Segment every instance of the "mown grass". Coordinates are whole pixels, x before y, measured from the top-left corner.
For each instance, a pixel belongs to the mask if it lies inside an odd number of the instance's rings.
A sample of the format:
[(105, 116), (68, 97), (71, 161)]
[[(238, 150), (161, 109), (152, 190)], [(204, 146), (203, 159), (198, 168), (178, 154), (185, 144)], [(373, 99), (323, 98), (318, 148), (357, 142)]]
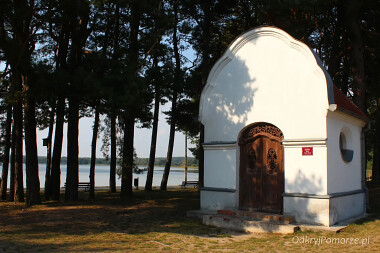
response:
[[(96, 200), (87, 201), (87, 193), (81, 192), (80, 196), (82, 200), (74, 203), (57, 202), (48, 202), (26, 209), (24, 205), (6, 202), (0, 202), (0, 251), (11, 252), (163, 252), (270, 252), (298, 251), (318, 252), (323, 250), (345, 252), (380, 252), (380, 219), (379, 210), (374, 209), (371, 216), (347, 227), (340, 234), (333, 234), (318, 232), (302, 232), (291, 235), (267, 234), (241, 234), (203, 225), (199, 220), (187, 218), (185, 211), (199, 209), (199, 193), (193, 189), (172, 189), (166, 192), (156, 191), (151, 192), (135, 191), (133, 200), (121, 202), (118, 194), (113, 194), (102, 191), (97, 192)], [(342, 240), (346, 238), (358, 239), (359, 244), (351, 243), (328, 243), (328, 240)], [(311, 238), (323, 240), (320, 244), (310, 243)], [(369, 244), (361, 245), (362, 240), (369, 238)]]

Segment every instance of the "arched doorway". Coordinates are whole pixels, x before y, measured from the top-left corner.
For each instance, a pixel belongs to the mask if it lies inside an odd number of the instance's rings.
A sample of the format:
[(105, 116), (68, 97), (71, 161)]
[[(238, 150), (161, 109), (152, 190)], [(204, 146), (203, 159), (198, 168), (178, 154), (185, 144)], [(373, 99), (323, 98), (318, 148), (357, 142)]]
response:
[(281, 213), (282, 209), (284, 186), (284, 151), (282, 143), (283, 138), (283, 134), (280, 129), (273, 125), (268, 123), (255, 123), (245, 128), (242, 132), (239, 139), (240, 155), (239, 194), (239, 201), (240, 209), (276, 213)]

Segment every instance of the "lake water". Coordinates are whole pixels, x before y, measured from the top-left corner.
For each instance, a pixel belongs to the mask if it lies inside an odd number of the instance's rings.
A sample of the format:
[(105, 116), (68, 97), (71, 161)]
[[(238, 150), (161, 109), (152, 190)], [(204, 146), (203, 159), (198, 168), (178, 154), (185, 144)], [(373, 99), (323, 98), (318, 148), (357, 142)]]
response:
[[(109, 186), (109, 165), (96, 165), (95, 170), (95, 187), (104, 186)], [(177, 186), (181, 184), (185, 177), (184, 168), (172, 167), (171, 168), (168, 180), (168, 186)], [(90, 164), (86, 165), (79, 165), (79, 182), (89, 182), (89, 176)], [(160, 186), (164, 168), (162, 167), (155, 167), (154, 170), (153, 182), (153, 186)], [(40, 187), (44, 188), (45, 184), (45, 180), (46, 164), (39, 164), (39, 171)], [(133, 178), (139, 178), (139, 187), (144, 187), (146, 180), (147, 173), (146, 171), (141, 174), (133, 174)], [(61, 164), (61, 187), (63, 187), (66, 180), (66, 164)], [(198, 181), (198, 172), (188, 172), (188, 176), (187, 174), (188, 181)], [(116, 174), (116, 185), (121, 187), (121, 180)], [(24, 187), (26, 187), (25, 170), (25, 163), (24, 166)], [(146, 166), (142, 166), (139, 168), (143, 168)]]

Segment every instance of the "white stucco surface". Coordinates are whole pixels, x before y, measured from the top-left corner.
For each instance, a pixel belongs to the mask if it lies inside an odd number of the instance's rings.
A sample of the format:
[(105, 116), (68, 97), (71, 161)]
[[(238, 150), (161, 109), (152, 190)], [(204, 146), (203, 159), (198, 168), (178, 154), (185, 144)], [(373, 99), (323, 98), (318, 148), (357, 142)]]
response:
[(202, 93), (200, 114), (200, 118), (205, 127), (205, 142), (216, 141), (236, 141), (239, 133), (242, 128), (253, 122), (269, 122), (281, 129), (287, 139), (314, 138), (326, 138), (326, 124), (325, 117), (329, 106), (327, 92), (327, 79), (310, 49), (278, 29), (266, 27), (251, 31), (238, 38), (216, 64), (210, 74), (207, 86)]
[(212, 169), (205, 169), (204, 176), (204, 186), (207, 187), (225, 188), (230, 189), (236, 189), (236, 148), (220, 148), (212, 149), (216, 147), (206, 147), (204, 153), (205, 151), (205, 168), (214, 168)]
[(330, 204), (330, 226), (338, 222), (345, 220), (362, 215), (365, 211), (365, 193), (360, 193), (358, 194), (344, 196), (331, 199)]
[[(328, 193), (342, 192), (361, 189), (361, 146), (360, 147), (361, 139), (361, 129), (363, 126), (363, 122), (351, 119), (350, 117), (338, 112), (332, 112), (327, 119), (327, 125), (328, 139), (327, 141), (329, 149), (328, 156)], [(348, 133), (346, 136), (349, 148), (354, 151), (352, 162), (345, 162), (341, 155), (339, 144), (339, 138), (341, 131), (345, 128)]]
[[(205, 156), (204, 185), (205, 189), (201, 191), (201, 209), (218, 209), (239, 208), (239, 161), (240, 157), (239, 136), (244, 128), (254, 123), (265, 122), (273, 125), (280, 129), (283, 134), (284, 160), (284, 186), (283, 213), (295, 216), (298, 222), (321, 224), (328, 226), (347, 218), (364, 213), (363, 195), (349, 192), (361, 190), (361, 130), (366, 122), (341, 111), (335, 110), (333, 84), (327, 72), (321, 68), (321, 61), (306, 45), (294, 39), (284, 31), (273, 27), (259, 27), (238, 37), (229, 47), (221, 58), (213, 67), (201, 96), (200, 109), (200, 119), (205, 128), (204, 152)], [(341, 156), (339, 145), (339, 135), (343, 128), (348, 134), (348, 140), (354, 152), (352, 162), (344, 162)], [(313, 155), (305, 155), (301, 152), (303, 147), (313, 148)]]
[(200, 194), (201, 204), (200, 202), (201, 208), (202, 209), (211, 210), (230, 209), (234, 209), (238, 207), (235, 205), (236, 193), (228, 192), (221, 192), (202, 190)]
[(330, 226), (329, 203), (329, 199), (321, 199), (298, 197), (284, 197), (284, 209), (283, 213), (285, 214), (295, 216), (296, 222), (301, 223), (317, 224), (321, 225)]
[(321, 194), (319, 195), (327, 194), (327, 150), (326, 146), (313, 145), (310, 141), (306, 147), (313, 147), (313, 156), (302, 156), (302, 146), (285, 146), (284, 152), (285, 160), (285, 193), (298, 193)]

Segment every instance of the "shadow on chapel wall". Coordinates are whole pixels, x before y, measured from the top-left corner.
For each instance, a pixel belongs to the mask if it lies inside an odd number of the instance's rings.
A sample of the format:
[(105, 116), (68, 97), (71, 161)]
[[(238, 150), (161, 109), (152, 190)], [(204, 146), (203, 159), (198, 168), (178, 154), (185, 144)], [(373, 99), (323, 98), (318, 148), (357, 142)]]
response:
[[(238, 133), (247, 125), (248, 115), (251, 112), (254, 105), (254, 96), (257, 89), (252, 87), (255, 79), (250, 76), (249, 69), (244, 60), (239, 57), (234, 56), (230, 62), (220, 71), (217, 78), (213, 81), (217, 83), (209, 95), (210, 99), (209, 101), (205, 101), (205, 105), (210, 109), (207, 114), (207, 122), (208, 128), (206, 133), (208, 138), (207, 139), (211, 141), (236, 141)], [(250, 66), (251, 69), (255, 67), (254, 66)]]

